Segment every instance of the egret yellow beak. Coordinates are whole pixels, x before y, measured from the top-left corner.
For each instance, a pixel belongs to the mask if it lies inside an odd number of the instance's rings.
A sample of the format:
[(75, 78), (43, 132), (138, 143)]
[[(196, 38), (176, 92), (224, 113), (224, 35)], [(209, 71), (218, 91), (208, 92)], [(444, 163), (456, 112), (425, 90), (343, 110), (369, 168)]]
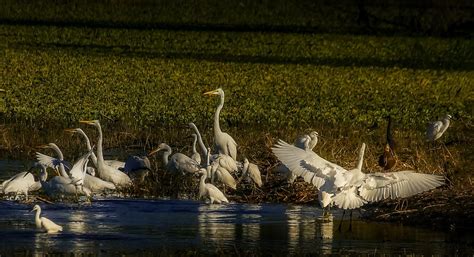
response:
[(94, 121), (92, 120), (81, 120), (78, 122), (85, 124), (90, 124), (88, 125), (93, 124)]
[(37, 146), (37, 148), (39, 148), (46, 149), (51, 147), (47, 144), (45, 144)]
[(76, 131), (76, 129), (64, 129), (65, 132), (71, 133), (75, 133)]
[(151, 156), (157, 152), (161, 150), (160, 146), (159, 148), (157, 148), (149, 152), (147, 156)]
[(203, 95), (218, 95), (219, 94), (217, 89), (215, 90), (209, 91), (204, 93)]

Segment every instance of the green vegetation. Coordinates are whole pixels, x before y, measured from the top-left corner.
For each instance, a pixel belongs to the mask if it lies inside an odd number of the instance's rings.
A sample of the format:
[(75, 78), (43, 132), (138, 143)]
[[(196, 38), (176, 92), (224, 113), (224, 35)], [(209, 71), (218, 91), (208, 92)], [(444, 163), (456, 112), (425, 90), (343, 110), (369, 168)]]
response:
[[(323, 137), (318, 153), (347, 167), (353, 167), (358, 146), (362, 141), (369, 143), (366, 168), (373, 171), (377, 170), (376, 161), (382, 147), (387, 116), (391, 115), (395, 123), (396, 138), (400, 145), (398, 156), (402, 163), (397, 169), (414, 169), (446, 174), (462, 185), (467, 185), (473, 161), (474, 91), (474, 42), (468, 38), (413, 37), (404, 33), (388, 36), (357, 34), (310, 33), (320, 26), (328, 30), (341, 24), (342, 32), (352, 29), (353, 11), (341, 10), (352, 15), (352, 20), (343, 15), (328, 21), (326, 28), (321, 17), (309, 19), (309, 12), (297, 15), (302, 6), (291, 5), (280, 17), (278, 8), (264, 15), (236, 14), (217, 16), (219, 12), (203, 15), (206, 4), (194, 14), (144, 12), (144, 16), (134, 15), (146, 9), (151, 2), (139, 1), (129, 9), (124, 8), (126, 1), (119, 1), (100, 16), (96, 10), (104, 11), (107, 6), (94, 3), (71, 5), (64, 3), (39, 11), (44, 2), (27, 5), (21, 1), (8, 1), (0, 14), (0, 87), (7, 91), (0, 104), (5, 125), (0, 131), (3, 135), (2, 158), (33, 158), (36, 145), (53, 141), (64, 147), (66, 156), (74, 155), (83, 144), (60, 132), (65, 127), (76, 127), (80, 119), (100, 119), (104, 125), (106, 147), (124, 148), (133, 145), (149, 150), (162, 140), (170, 143), (174, 150), (186, 152), (191, 144), (183, 137), (191, 132), (182, 125), (193, 121), (201, 128), (207, 142), (211, 142), (210, 130), (217, 99), (203, 96), (203, 92), (220, 87), (226, 91), (226, 102), (221, 115), (222, 127), (234, 136), (239, 145), (239, 151), (260, 166), (266, 182), (276, 182), (272, 169), (277, 161), (269, 149), (278, 137), (290, 141), (309, 127), (320, 131)], [(452, 114), (456, 119), (444, 138), (447, 148), (424, 143), (423, 133), (427, 123), (447, 114)], [(274, 183), (261, 190), (267, 194), (254, 194), (256, 201), (311, 201), (315, 196), (310, 189), (305, 197), (295, 186), (291, 196), (280, 194)], [(157, 185), (153, 184), (145, 194), (170, 196), (171, 184), (163, 172)], [(189, 178), (188, 193), (195, 192), (194, 178)], [(168, 3), (159, 7), (176, 11), (178, 5)], [(252, 2), (244, 2), (245, 9)], [(260, 10), (257, 5), (251, 10)]]

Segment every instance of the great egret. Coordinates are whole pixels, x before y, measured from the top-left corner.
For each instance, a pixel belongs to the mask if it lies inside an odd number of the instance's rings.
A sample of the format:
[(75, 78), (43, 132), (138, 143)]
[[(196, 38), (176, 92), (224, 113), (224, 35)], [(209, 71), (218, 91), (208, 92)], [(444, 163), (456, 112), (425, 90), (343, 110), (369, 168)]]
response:
[(197, 134), (194, 133), (192, 134), (193, 140), (192, 153), (191, 158), (197, 162), (197, 163), (201, 164), (201, 157), (199, 153), (198, 153), (196, 149), (197, 137), (198, 139)]
[(82, 188), (78, 188), (73, 184), (71, 179), (60, 176), (55, 176), (48, 181), (47, 180), (48, 174), (47, 176), (46, 166), (42, 165), (42, 169), (40, 175), (41, 188), (49, 197), (56, 198), (66, 197), (73, 196), (81, 195), (90, 196), (92, 192), (88, 188), (84, 187)]
[(360, 158), (358, 168), (353, 170), (349, 171), (337, 165), (327, 161), (311, 151), (306, 151), (280, 140), (272, 150), (279, 160), (299, 176), (306, 177), (314, 183), (321, 193), (325, 193), (328, 200), (319, 202), (323, 208), (334, 202), (337, 207), (344, 209), (352, 209), (360, 207), (366, 202), (372, 202), (390, 198), (392, 199), (408, 197), (425, 191), (433, 189), (444, 184), (444, 177), (437, 175), (418, 173), (409, 170), (396, 172), (376, 173), (364, 173), (360, 170), (362, 161), (363, 150), (361, 150)]
[(35, 218), (35, 223), (37, 228), (39, 229), (43, 229), (48, 233), (56, 233), (63, 230), (62, 226), (58, 225), (49, 219), (45, 217), (40, 217), (41, 213), (41, 208), (39, 205), (35, 205), (33, 209), (30, 211), (36, 211)]
[(261, 173), (260, 172), (258, 166), (254, 164), (249, 162), (247, 158), (245, 158), (243, 164), (243, 168), (242, 177), (249, 176), (252, 181), (259, 187), (263, 186), (262, 185)]
[(212, 179), (217, 178), (219, 181), (235, 190), (236, 190), (237, 184), (236, 180), (234, 178), (229, 172), (229, 171), (218, 164), (218, 162), (213, 162), (211, 165), (211, 169)]
[[(68, 174), (63, 164), (66, 163), (63, 159), (63, 155), (59, 147), (53, 143), (51, 143), (39, 147), (44, 148), (50, 148), (54, 150), (57, 154), (58, 158), (51, 157), (37, 152), (36, 154), (38, 162), (48, 167), (55, 169), (59, 167), (60, 171), (62, 177), (69, 179), (75, 180), (74, 177), (75, 175), (77, 180), (77, 178), (83, 175), (78, 173), (73, 176), (70, 170)], [(100, 193), (106, 190), (115, 190), (116, 188), (114, 184), (89, 174), (85, 174), (83, 180), (83, 185), (86, 189), (84, 190), (87, 192), (96, 193)], [(66, 183), (66, 180), (62, 180), (53, 183)], [(70, 169), (70, 164), (66, 164), (66, 168)], [(88, 151), (90, 151), (92, 157), (92, 148)], [(58, 178), (54, 178), (55, 180), (59, 180)]]
[(386, 133), (386, 142), (383, 153), (379, 156), (379, 158), (378, 163), (380, 167), (384, 168), (384, 170), (388, 170), (392, 168), (396, 163), (396, 159), (394, 149), (395, 151), (395, 142), (391, 131), (391, 127), (392, 121), (391, 116), (388, 116), (388, 121)]
[[(191, 123), (188, 124), (190, 128), (194, 130), (195, 134), (197, 135), (197, 139), (202, 152), (204, 156), (207, 156), (208, 154), (208, 150), (202, 139), (201, 135), (198, 129), (195, 124), (191, 122)], [(209, 165), (209, 163), (206, 163), (206, 165)]]
[(311, 131), (310, 134), (306, 134), (302, 136), (298, 137), (294, 144), (296, 146), (302, 149), (307, 150), (311, 150), (315, 147), (318, 142), (318, 136), (319, 136), (318, 132), (314, 131)]
[[(318, 132), (314, 131), (313, 131), (309, 133), (311, 134), (306, 134), (299, 137), (295, 140), (294, 144), (295, 146), (304, 150), (312, 150), (316, 145), (318, 141), (318, 136), (319, 136)], [(276, 172), (287, 178), (288, 183), (292, 184), (296, 179), (297, 177), (289, 168), (282, 164), (281, 164), (275, 168)], [(312, 182), (310, 181), (305, 181), (310, 183)]]
[[(89, 137), (87, 135), (81, 128), (74, 128), (70, 129), (65, 129), (66, 132), (71, 133), (76, 133), (82, 136), (84, 139), (86, 143), (87, 149), (90, 151), (92, 148)], [(125, 164), (126, 163), (121, 161), (115, 160), (104, 160), (104, 161), (107, 165), (117, 169), (124, 168)], [(97, 166), (97, 157), (94, 152), (92, 152), (91, 157), (92, 163), (93, 163), (96, 168)]]
[(200, 168), (200, 164), (194, 160), (187, 156), (181, 153), (175, 153), (168, 160), (168, 157), (172, 154), (172, 150), (170, 146), (165, 143), (161, 143), (157, 148), (149, 153), (148, 156), (155, 154), (156, 152), (164, 150), (163, 157), (163, 162), (165, 166), (167, 171), (175, 174), (179, 174), (190, 173), (194, 174), (198, 172)]
[(51, 149), (55, 152), (58, 157), (56, 158), (42, 154), (37, 152), (36, 154), (38, 162), (42, 163), (42, 164), (52, 168), (56, 170), (60, 169), (59, 170), (60, 175), (66, 178), (69, 178), (69, 174), (66, 171), (65, 165), (66, 167), (67, 165), (67, 169), (71, 169), (70, 164), (69, 164), (64, 161), (64, 157), (62, 152), (58, 146), (54, 143), (49, 143), (47, 144), (38, 146), (38, 148), (49, 149)]
[(214, 133), (214, 143), (216, 147), (218, 152), (224, 154), (231, 156), (235, 160), (237, 160), (237, 144), (233, 138), (229, 134), (222, 131), (219, 124), (219, 118), (221, 110), (224, 104), (224, 92), (221, 88), (204, 93), (204, 95), (220, 95), (220, 102), (216, 110), (214, 118), (214, 125), (213, 129)]
[(107, 165), (104, 160), (103, 153), (103, 136), (101, 126), (98, 120), (84, 120), (79, 122), (96, 127), (98, 131), (97, 154), (97, 170), (99, 177), (114, 184), (119, 187), (126, 187), (131, 186), (132, 182), (128, 175), (114, 167)]
[(0, 187), (1, 191), (5, 194), (14, 193), (17, 195), (22, 192), (28, 200), (28, 192), (36, 191), (41, 188), (41, 184), (39, 180), (35, 181), (33, 174), (28, 171), (24, 171), (17, 174), (2, 183)]
[(448, 128), (450, 124), (450, 120), (452, 117), (451, 115), (447, 114), (443, 119), (435, 122), (430, 123), (427, 128), (426, 134), (427, 140), (432, 141), (434, 141), (440, 138), (445, 132)]
[(222, 192), (216, 187), (212, 184), (208, 183), (205, 183), (207, 176), (208, 171), (206, 169), (202, 168), (198, 171), (201, 175), (199, 189), (199, 198), (206, 197), (210, 199), (211, 204), (215, 202), (220, 203), (224, 202), (228, 203), (228, 200)]

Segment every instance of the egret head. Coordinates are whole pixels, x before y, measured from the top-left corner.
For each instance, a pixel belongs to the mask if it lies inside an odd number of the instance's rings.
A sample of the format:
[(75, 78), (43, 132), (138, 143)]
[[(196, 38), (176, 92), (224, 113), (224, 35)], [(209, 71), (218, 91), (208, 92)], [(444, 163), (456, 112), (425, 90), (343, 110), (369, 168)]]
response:
[(50, 143), (46, 144), (38, 146), (38, 148), (47, 149), (59, 149), (59, 147), (54, 143)]
[(91, 167), (87, 167), (86, 170), (87, 173), (92, 176), (95, 176), (95, 168)]
[(449, 114), (448, 114), (444, 117), (447, 119), (452, 119), (452, 116)]
[(150, 156), (162, 150), (166, 150), (170, 148), (169, 147), (166, 143), (161, 143), (157, 148), (153, 150), (148, 153), (148, 156)]
[(79, 128), (70, 128), (68, 129), (64, 129), (65, 132), (70, 133), (72, 134), (77, 133), (82, 130)]
[(204, 95), (218, 95), (222, 96), (224, 95), (224, 91), (221, 89), (223, 88), (220, 88), (210, 91), (204, 93)]
[(35, 205), (31, 211), (36, 211), (41, 210), (40, 206), (39, 205)]

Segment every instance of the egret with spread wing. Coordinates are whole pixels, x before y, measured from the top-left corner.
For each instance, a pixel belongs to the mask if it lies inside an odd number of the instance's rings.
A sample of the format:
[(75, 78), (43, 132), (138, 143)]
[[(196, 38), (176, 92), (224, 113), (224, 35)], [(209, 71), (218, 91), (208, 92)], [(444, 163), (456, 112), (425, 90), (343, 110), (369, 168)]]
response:
[(222, 131), (219, 124), (219, 116), (224, 104), (224, 92), (220, 87), (218, 89), (204, 93), (206, 95), (216, 95), (220, 96), (220, 102), (216, 110), (214, 118), (214, 124), (213, 128), (214, 134), (214, 144), (217, 149), (218, 153), (225, 154), (231, 156), (235, 160), (237, 160), (237, 144), (233, 138), (229, 134)]
[(362, 157), (364, 153), (365, 145), (361, 151), (358, 168), (348, 171), (338, 165), (325, 160), (312, 151), (306, 151), (297, 147), (280, 140), (272, 150), (279, 160), (299, 176), (306, 177), (305, 181), (316, 181), (312, 183), (319, 189), (321, 194), (326, 194), (324, 199), (320, 199), (320, 203), (323, 208), (333, 203), (338, 207), (344, 209), (352, 209), (360, 207), (366, 202), (371, 202), (378, 201), (389, 198), (394, 199), (400, 197), (408, 197), (440, 186), (444, 184), (444, 177), (437, 175), (418, 173), (411, 171), (405, 171), (381, 173), (363, 173), (361, 170)]

